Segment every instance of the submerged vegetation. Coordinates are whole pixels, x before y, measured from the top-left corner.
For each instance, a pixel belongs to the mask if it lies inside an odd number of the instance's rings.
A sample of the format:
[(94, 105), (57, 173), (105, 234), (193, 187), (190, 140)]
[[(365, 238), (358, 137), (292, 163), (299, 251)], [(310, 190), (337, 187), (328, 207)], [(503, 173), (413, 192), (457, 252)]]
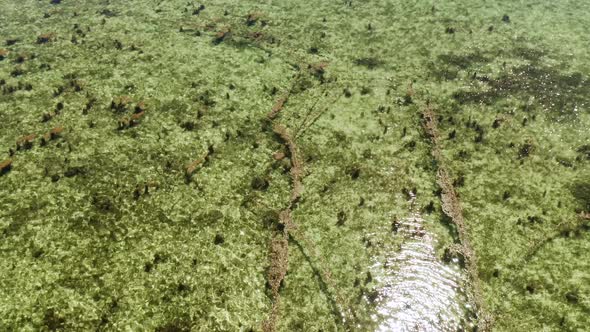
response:
[[(480, 2), (325, 1), (314, 5), (300, 1), (247, 2), (127, 1), (28, 1), (0, 3), (0, 251), (0, 330), (306, 331), (377, 330), (394, 314), (378, 309), (389, 300), (405, 301), (404, 294), (387, 294), (383, 276), (397, 273), (390, 261), (408, 241), (432, 236), (438, 260), (466, 275), (456, 300), (466, 311), (444, 319), (460, 322), (462, 330), (584, 330), (590, 323), (590, 159), (589, 64), (585, 60), (588, 4), (576, 0), (525, 5), (508, 1)], [(414, 211), (420, 214), (420, 224), (401, 230)]]

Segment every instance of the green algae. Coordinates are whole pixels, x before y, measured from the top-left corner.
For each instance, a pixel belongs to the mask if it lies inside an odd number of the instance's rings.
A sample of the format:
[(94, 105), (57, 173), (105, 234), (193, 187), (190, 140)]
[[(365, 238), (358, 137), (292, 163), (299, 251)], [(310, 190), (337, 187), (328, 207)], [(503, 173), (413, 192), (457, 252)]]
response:
[(581, 209), (585, 211), (590, 210), (590, 182), (579, 182), (575, 183), (572, 188), (572, 194), (576, 199), (579, 203)]
[[(587, 110), (589, 64), (584, 60), (587, 4), (574, 0), (542, 4), (490, 3), (362, 2), (325, 2), (312, 6), (305, 2), (237, 3), (218, 1), (203, 3), (169, 2), (63, 2), (55, 5), (31, 1), (1, 5), (3, 47), (11, 51), (0, 63), (0, 146), (5, 160), (19, 138), (33, 133), (39, 136), (62, 124), (65, 129), (60, 138), (15, 153), (12, 169), (0, 177), (0, 318), (0, 330), (259, 330), (272, 305), (267, 285), (268, 246), (277, 218), (291, 196), (287, 163), (273, 160), (272, 153), (284, 148), (262, 123), (279, 94), (293, 86), (293, 93), (280, 115), (280, 121), (296, 132), (305, 163), (304, 192), (292, 215), (308, 243), (291, 240), (289, 270), (281, 290), (283, 301), (278, 330), (373, 330), (379, 323), (374, 319), (375, 295), (381, 285), (367, 278), (371, 259), (381, 260), (397, 248), (402, 238), (391, 234), (392, 220), (408, 215), (407, 191), (417, 192), (417, 204), (425, 210), (426, 227), (439, 236), (439, 256), (457, 239), (441, 214), (429, 144), (420, 127), (421, 105), (429, 99), (440, 109), (445, 154), (454, 175), (477, 256), (485, 299), (496, 319), (495, 330), (583, 330), (588, 323), (588, 226), (572, 227), (562, 235), (563, 222), (578, 225), (578, 212), (588, 209), (588, 150), (590, 119)], [(122, 96), (146, 103), (146, 114), (138, 125), (118, 131), (118, 121), (134, 109), (111, 109), (112, 101)], [(203, 156), (211, 146), (215, 152), (186, 182), (185, 165)], [(307, 65), (327, 62), (325, 72), (308, 72)], [(340, 312), (353, 311), (356, 318), (344, 322)], [(407, 99), (410, 81), (417, 93)], [(322, 271), (330, 271), (333, 280), (325, 280)], [(38, 44), (41, 34), (55, 34)], [(44, 121), (44, 113), (58, 113)]]

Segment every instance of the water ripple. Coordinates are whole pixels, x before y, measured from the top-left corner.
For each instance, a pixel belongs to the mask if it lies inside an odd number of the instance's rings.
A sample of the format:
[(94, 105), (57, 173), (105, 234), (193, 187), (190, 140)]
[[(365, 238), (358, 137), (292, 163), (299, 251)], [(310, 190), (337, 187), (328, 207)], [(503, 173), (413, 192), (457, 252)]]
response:
[(381, 323), (376, 331), (427, 331), (440, 332), (468, 330), (473, 321), (465, 290), (467, 278), (457, 263), (445, 264), (435, 254), (434, 246), (436, 239), (423, 228), (424, 221), (417, 211), (412, 216), (398, 222), (398, 234), (402, 234), (406, 239), (399, 251), (395, 251), (383, 262), (376, 262), (373, 267), (375, 279), (381, 287), (379, 294), (377, 311)]

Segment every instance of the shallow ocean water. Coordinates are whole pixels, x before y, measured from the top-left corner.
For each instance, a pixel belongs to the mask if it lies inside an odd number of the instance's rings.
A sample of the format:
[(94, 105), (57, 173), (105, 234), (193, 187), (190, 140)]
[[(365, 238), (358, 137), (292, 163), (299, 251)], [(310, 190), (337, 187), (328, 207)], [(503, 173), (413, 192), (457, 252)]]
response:
[[(500, 331), (584, 331), (590, 323), (590, 111), (590, 63), (587, 53), (590, 31), (590, 3), (578, 0), (553, 2), (475, 1), (324, 1), (314, 4), (304, 1), (113, 1), (1, 1), (0, 7), (0, 330), (131, 331), (342, 331), (448, 331), (473, 329)], [(437, 122), (435, 140), (427, 125)]]

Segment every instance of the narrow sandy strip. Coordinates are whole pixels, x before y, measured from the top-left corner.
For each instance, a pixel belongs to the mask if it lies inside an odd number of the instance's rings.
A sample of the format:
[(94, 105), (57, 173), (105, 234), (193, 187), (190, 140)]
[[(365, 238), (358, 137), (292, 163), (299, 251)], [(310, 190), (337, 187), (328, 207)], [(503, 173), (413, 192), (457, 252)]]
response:
[[(289, 253), (288, 242), (290, 232), (296, 228), (291, 216), (293, 205), (298, 201), (303, 187), (301, 181), (303, 173), (303, 164), (300, 159), (298, 151), (294, 141), (287, 128), (280, 124), (273, 122), (273, 133), (279, 136), (289, 151), (291, 166), (290, 173), (292, 181), (292, 186), (291, 195), (288, 207), (281, 211), (279, 215), (279, 223), (277, 228), (270, 243), (269, 254), (269, 261), (268, 279), (271, 289), (273, 300), (271, 312), (268, 318), (263, 323), (263, 332), (269, 332), (276, 331), (276, 325), (279, 319), (280, 297), (280, 287), (283, 280), (286, 275), (288, 268)], [(266, 116), (272, 121), (282, 109), (288, 97), (281, 97), (274, 105), (272, 111)]]
[(333, 291), (339, 308), (338, 318), (344, 322), (353, 321), (357, 318), (354, 312), (338, 292), (330, 271), (326, 269), (327, 264), (321, 255), (319, 255), (313, 242), (309, 240), (293, 221), (292, 216), (292, 211), (301, 196), (303, 189), (302, 179), (304, 172), (304, 166), (300, 152), (295, 142), (295, 137), (288, 128), (277, 121), (273, 121), (282, 109), (288, 97), (288, 92), (277, 100), (272, 110), (267, 116), (272, 124), (272, 130), (281, 140), (287, 149), (290, 160), (291, 192), (289, 205), (280, 212), (278, 228), (274, 233), (270, 245), (269, 256), (270, 262), (268, 277), (273, 299), (272, 308), (269, 316), (263, 324), (263, 332), (276, 332), (276, 326), (279, 319), (280, 297), (280, 286), (288, 270), (289, 253), (288, 246), (289, 237), (291, 237), (302, 245), (311, 256), (320, 262), (322, 278)]
[(473, 290), (473, 301), (478, 314), (478, 330), (485, 332), (490, 331), (493, 323), (493, 318), (489, 313), (483, 297), (478, 271), (477, 262), (477, 258), (469, 239), (468, 229), (463, 216), (461, 204), (454, 187), (452, 178), (447, 169), (441, 148), (441, 141), (438, 129), (438, 125), (437, 116), (430, 104), (426, 106), (426, 110), (422, 113), (424, 121), (424, 128), (432, 143), (432, 154), (438, 165), (437, 178), (437, 182), (441, 189), (441, 203), (443, 212), (450, 218), (456, 227), (460, 242), (461, 243), (458, 249), (465, 259), (465, 264), (469, 275)]
[[(297, 227), (292, 218), (292, 210), (295, 204), (300, 198), (303, 188), (302, 180), (303, 172), (303, 164), (298, 149), (290, 132), (286, 127), (278, 123), (273, 123), (273, 132), (279, 136), (288, 150), (290, 158), (291, 166), (290, 172), (292, 189), (289, 204), (290, 205), (279, 213), (279, 222), (277, 230), (274, 233), (270, 245), (270, 254), (269, 252), (270, 264), (268, 274), (268, 278), (271, 289), (273, 300), (271, 312), (268, 318), (263, 324), (263, 332), (270, 332), (276, 331), (276, 325), (279, 319), (279, 310), (281, 301), (280, 294), (280, 286), (288, 270), (289, 253), (288, 242), (290, 236), (299, 242), (301, 242), (314, 257), (319, 259), (322, 265), (325, 266), (324, 262), (315, 250), (315, 247)], [(324, 280), (335, 290), (334, 284), (331, 278), (331, 274), (326, 269), (321, 269)], [(341, 297), (337, 296), (338, 302), (342, 308), (342, 302)]]

